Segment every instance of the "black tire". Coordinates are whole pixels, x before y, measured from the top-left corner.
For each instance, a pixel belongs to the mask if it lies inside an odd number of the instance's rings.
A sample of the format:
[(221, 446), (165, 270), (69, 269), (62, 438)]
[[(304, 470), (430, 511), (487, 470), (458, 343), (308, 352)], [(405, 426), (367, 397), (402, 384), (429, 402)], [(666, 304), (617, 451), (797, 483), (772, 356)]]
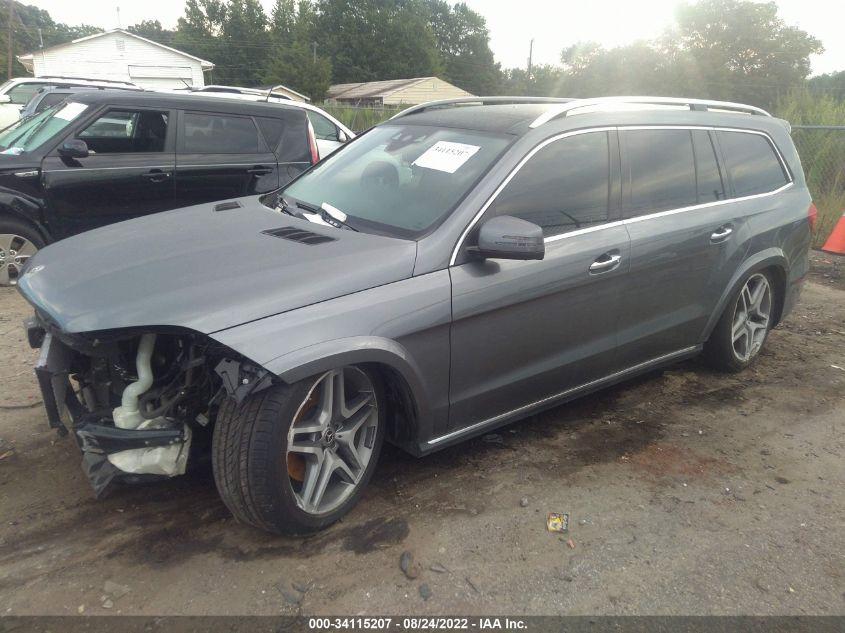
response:
[[(0, 216), (0, 235), (16, 235), (29, 241), (39, 250), (46, 245), (44, 238), (37, 229), (25, 222), (12, 217), (4, 216)], [(14, 264), (7, 270), (12, 283), (16, 283), (19, 267)], [(3, 252), (0, 264), (0, 270), (3, 274), (3, 279), (5, 279), (7, 268), (7, 263), (5, 260), (10, 254)], [(0, 285), (9, 285), (1, 281)]]
[(338, 508), (323, 514), (307, 513), (298, 505), (288, 472), (287, 457), (288, 431), (299, 408), (307, 398), (316, 377), (291, 384), (275, 385), (247, 398), (239, 405), (230, 397), (221, 407), (216, 420), (212, 443), (212, 461), (216, 486), (226, 506), (239, 521), (277, 534), (304, 535), (324, 529), (345, 515), (356, 503), (373, 474), (384, 438), (385, 419), (383, 390), (375, 375), (364, 371), (372, 384), (379, 415), (372, 455), (353, 493)]
[(774, 306), (778, 305), (777, 288), (773, 276), (767, 270), (751, 273), (744, 279), (737, 290), (728, 302), (704, 347), (703, 358), (708, 365), (717, 370), (728, 373), (739, 373), (755, 362), (759, 354), (759, 349), (747, 360), (740, 359), (735, 352), (732, 334), (732, 327), (738, 304), (743, 289), (751, 278), (760, 275), (766, 278), (771, 292), (771, 312), (760, 348), (764, 345), (772, 326), (774, 319)]

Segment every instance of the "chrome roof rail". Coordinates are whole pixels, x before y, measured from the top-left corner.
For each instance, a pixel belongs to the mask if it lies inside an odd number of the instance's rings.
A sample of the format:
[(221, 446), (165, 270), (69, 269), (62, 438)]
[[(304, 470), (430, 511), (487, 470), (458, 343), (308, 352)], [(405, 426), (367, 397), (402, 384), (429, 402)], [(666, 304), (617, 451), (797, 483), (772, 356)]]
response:
[(464, 97), (432, 101), (410, 107), (394, 115), (391, 119), (418, 113), (428, 110), (463, 105), (501, 105), (524, 104), (555, 104), (562, 105), (573, 101), (572, 99), (543, 97), (507, 96), (487, 96), (485, 97)]
[(708, 100), (665, 97), (631, 96), (619, 96), (615, 97), (589, 98), (573, 100), (551, 107), (530, 124), (530, 128), (536, 128), (560, 116), (565, 116), (570, 113), (581, 108), (621, 105), (685, 106), (694, 111), (706, 111), (710, 109), (722, 110), (753, 115), (772, 116), (769, 112), (757, 107), (738, 103)]

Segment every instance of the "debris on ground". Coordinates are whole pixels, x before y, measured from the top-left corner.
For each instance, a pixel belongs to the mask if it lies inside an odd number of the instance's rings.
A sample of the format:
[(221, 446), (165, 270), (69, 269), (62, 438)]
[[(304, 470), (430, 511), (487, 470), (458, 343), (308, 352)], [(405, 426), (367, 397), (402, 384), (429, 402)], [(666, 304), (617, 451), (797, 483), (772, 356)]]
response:
[(468, 575), (465, 579), (467, 583), (477, 594), (481, 594), (481, 592), (479, 588), (478, 587)]
[(547, 519), (547, 528), (549, 532), (568, 532), (569, 526), (569, 513), (549, 513)]
[(406, 550), (401, 554), (399, 563), (401, 570), (408, 579), (414, 579), (419, 576), (420, 568), (419, 564), (415, 561), (412, 553)]
[(289, 605), (294, 606), (299, 605), (302, 601), (304, 597), (304, 592), (299, 591), (294, 585), (286, 582), (279, 582), (277, 587), (284, 599)]
[(129, 593), (132, 590), (127, 586), (119, 584), (110, 580), (106, 580), (104, 584), (103, 590), (107, 597), (109, 597), (113, 600), (119, 599)]
[(529, 505), (529, 501), (527, 497), (522, 497), (520, 501), (520, 506), (523, 507), (523, 508), (528, 506)]
[(571, 539), (568, 539), (566, 543), (569, 548), (571, 549), (575, 549), (575, 545), (574, 541), (570, 538)]
[(423, 600), (427, 601), (432, 595), (432, 591), (428, 584), (424, 583), (419, 586), (419, 593)]
[(448, 573), (448, 569), (446, 568), (442, 565), (438, 563), (434, 563), (428, 568), (432, 571), (438, 573)]

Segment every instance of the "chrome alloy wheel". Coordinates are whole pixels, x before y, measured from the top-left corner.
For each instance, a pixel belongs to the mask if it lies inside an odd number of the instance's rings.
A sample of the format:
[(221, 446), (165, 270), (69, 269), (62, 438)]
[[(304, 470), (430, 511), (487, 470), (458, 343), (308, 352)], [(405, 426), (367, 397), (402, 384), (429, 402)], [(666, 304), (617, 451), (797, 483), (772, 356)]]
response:
[(286, 460), (289, 478), (297, 504), (304, 511), (310, 514), (319, 515), (331, 512), (354, 493), (372, 457), (379, 423), (378, 404), (372, 382), (365, 372), (355, 367), (346, 367), (329, 371), (319, 376), (296, 412), (288, 434)]
[(758, 353), (765, 339), (770, 321), (772, 302), (772, 294), (770, 285), (766, 276), (758, 273), (750, 277), (746, 282), (738, 298), (732, 323), (732, 343), (734, 353), (737, 359), (746, 363)]
[(0, 286), (16, 285), (23, 266), (29, 258), (37, 252), (37, 248), (30, 240), (15, 234), (0, 234)]

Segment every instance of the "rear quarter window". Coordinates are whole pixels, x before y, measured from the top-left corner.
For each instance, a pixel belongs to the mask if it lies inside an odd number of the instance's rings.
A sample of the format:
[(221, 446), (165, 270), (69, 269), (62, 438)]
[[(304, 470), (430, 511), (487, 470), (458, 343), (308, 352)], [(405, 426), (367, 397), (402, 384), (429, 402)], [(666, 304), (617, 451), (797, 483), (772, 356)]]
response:
[(788, 184), (789, 180), (771, 142), (764, 135), (746, 132), (718, 131), (717, 134), (728, 173), (734, 188), (734, 197), (740, 197), (770, 192)]

